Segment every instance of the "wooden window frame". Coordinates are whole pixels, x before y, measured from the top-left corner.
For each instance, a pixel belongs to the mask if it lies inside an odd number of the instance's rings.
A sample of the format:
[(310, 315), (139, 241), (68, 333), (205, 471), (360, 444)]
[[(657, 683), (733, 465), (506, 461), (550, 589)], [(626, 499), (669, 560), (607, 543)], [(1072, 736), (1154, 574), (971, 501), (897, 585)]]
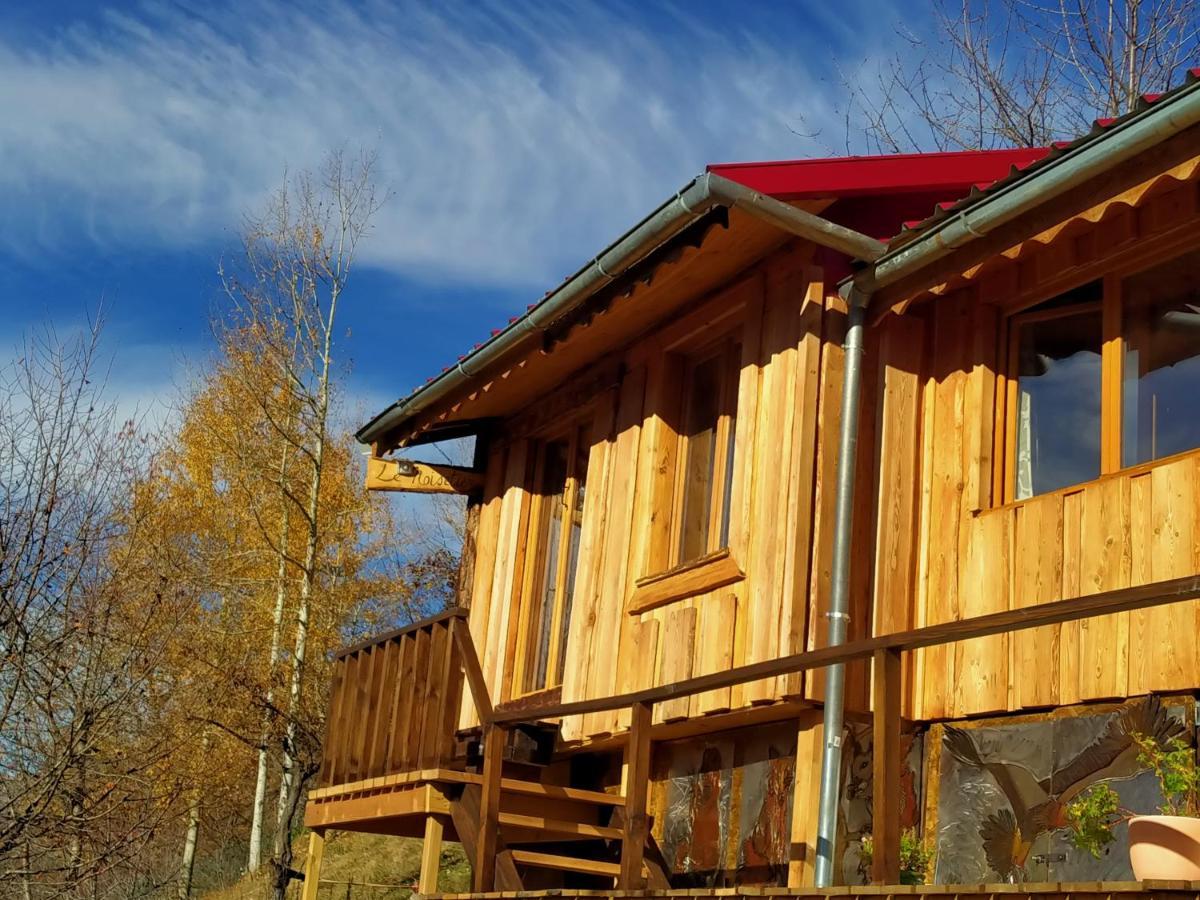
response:
[[(678, 351), (681, 365), (679, 429), (676, 433), (675, 469), (673, 479), (669, 541), (669, 571), (686, 568), (728, 548), (728, 534), (723, 534), (732, 492), (728, 486), (737, 416), (735, 412), (740, 380), (742, 336), (740, 325), (694, 350)], [(718, 400), (717, 426), (713, 437), (714, 449), (712, 482), (709, 486), (707, 531), (704, 552), (687, 559), (682, 558), (682, 532), (685, 504), (687, 500), (687, 469), (690, 438), (683, 432), (690, 413), (694, 375), (697, 368), (715, 358), (720, 358), (721, 395)]]
[(1018, 389), (1017, 352), (1020, 327), (1030, 322), (1057, 318), (1098, 306), (1095, 301), (1049, 310), (1036, 310), (1037, 306), (1093, 281), (1101, 281), (1101, 298), (1098, 302), (1102, 320), (1100, 406), (1100, 479), (1123, 473), (1134, 473), (1188, 454), (1200, 452), (1200, 447), (1158, 459), (1125, 466), (1122, 461), (1124, 372), (1126, 345), (1123, 333), (1123, 284), (1126, 279), (1182, 256), (1200, 251), (1200, 240), (1193, 239), (1183, 242), (1170, 242), (1158, 247), (1147, 245), (1117, 264), (1089, 266), (1068, 282), (1027, 295), (1019, 305), (1005, 310), (1002, 362), (997, 380), (996, 433), (1002, 435), (1002, 457), (993, 468), (993, 496), (1002, 499), (996, 506), (1014, 504), (1061, 491), (1074, 491), (1091, 480), (1018, 500), (1016, 496), (1016, 442)]
[[(522, 575), (516, 630), (516, 650), (508, 700), (514, 700), (555, 690), (561, 687), (558, 670), (565, 642), (561, 638), (567, 593), (572, 529), (568, 517), (573, 516), (582, 477), (586, 480), (586, 460), (583, 473), (575, 470), (579, 462), (580, 441), (588, 429), (587, 422), (576, 420), (572, 424), (531, 441), (531, 456), (526, 484), (530, 485), (528, 510), (523, 524), (525, 563)], [(547, 446), (558, 442), (566, 443), (567, 471), (563, 495), (564, 517), (558, 540), (553, 607), (550, 611), (550, 642), (546, 664), (546, 684), (535, 688), (525, 688), (526, 676), (535, 659), (534, 608), (541, 602), (542, 580), (549, 544), (542, 538), (552, 496), (541, 493), (545, 471)]]

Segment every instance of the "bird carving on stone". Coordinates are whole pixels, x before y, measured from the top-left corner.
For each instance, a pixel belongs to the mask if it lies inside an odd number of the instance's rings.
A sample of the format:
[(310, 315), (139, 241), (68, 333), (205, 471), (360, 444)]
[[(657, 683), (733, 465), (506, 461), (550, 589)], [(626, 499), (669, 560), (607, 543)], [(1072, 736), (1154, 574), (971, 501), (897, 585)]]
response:
[(1140, 771), (1139, 752), (1133, 734), (1151, 735), (1160, 746), (1167, 746), (1173, 738), (1185, 736), (1185, 725), (1166, 711), (1157, 697), (1150, 697), (1124, 706), (1111, 717), (1101, 734), (1064, 765), (1042, 778), (1024, 765), (983, 757), (969, 731), (946, 725), (942, 746), (961, 764), (986, 771), (1004, 795), (1010, 807), (991, 814), (980, 824), (979, 831), (988, 864), (1002, 878), (1024, 878), (1026, 863), (1036, 838), (1068, 826), (1067, 807), (1079, 794), (1100, 780), (1130, 778)]

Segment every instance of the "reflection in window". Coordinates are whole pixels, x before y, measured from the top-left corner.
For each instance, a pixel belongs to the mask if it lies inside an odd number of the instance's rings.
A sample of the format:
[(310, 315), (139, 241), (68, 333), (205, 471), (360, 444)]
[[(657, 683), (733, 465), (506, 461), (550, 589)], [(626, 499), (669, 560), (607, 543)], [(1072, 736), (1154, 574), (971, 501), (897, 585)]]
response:
[(1092, 283), (1016, 318), (1017, 385), (1015, 487), (1016, 500), (1097, 478), (1100, 471), (1101, 358), (1102, 324), (1098, 283)]
[(1122, 462), (1127, 466), (1164, 457), (1200, 446), (1200, 253), (1191, 253), (1125, 280), (1122, 292), (1123, 335), (1126, 349), (1123, 370)]
[(740, 370), (741, 344), (729, 339), (690, 362), (686, 370), (679, 486), (681, 496), (677, 521), (676, 563), (688, 562), (728, 545), (729, 499), (732, 483), (738, 375)]
[(584, 503), (588, 442), (586, 430), (581, 430), (567, 439), (548, 441), (541, 446), (536, 477), (536, 572), (525, 631), (528, 638), (521, 688), (526, 693), (560, 684), (565, 665), (565, 653), (573, 599)]

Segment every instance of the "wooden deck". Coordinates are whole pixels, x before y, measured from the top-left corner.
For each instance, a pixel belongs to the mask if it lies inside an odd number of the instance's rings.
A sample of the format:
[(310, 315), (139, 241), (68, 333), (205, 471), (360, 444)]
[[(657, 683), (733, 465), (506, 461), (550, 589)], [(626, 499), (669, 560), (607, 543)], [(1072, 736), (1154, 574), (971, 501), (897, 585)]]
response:
[(1028, 898), (1039, 900), (1200, 900), (1200, 882), (1147, 881), (1143, 882), (1030, 883), (1021, 885), (1005, 884), (939, 885), (906, 886), (898, 885), (834, 887), (826, 889), (747, 886), (733, 888), (685, 889), (656, 891), (570, 890), (477, 893), (413, 894), (430, 900), (483, 900), (487, 898), (539, 897), (568, 898), (654, 898), (687, 897), (701, 900), (734, 897), (822, 898), (866, 898), (927, 896), (933, 898), (955, 898), (984, 900), (1002, 895), (1005, 900)]

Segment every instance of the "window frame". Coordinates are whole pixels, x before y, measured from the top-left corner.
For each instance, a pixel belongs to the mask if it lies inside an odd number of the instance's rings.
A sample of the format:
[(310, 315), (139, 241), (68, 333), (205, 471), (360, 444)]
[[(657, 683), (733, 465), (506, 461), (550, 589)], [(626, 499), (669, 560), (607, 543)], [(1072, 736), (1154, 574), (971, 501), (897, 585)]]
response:
[[(1123, 287), (1125, 280), (1180, 257), (1200, 251), (1200, 240), (1193, 239), (1185, 241), (1170, 241), (1159, 247), (1143, 245), (1138, 253), (1115, 264), (1084, 267), (1070, 278), (1025, 294), (1015, 303), (1002, 310), (1000, 356), (996, 392), (996, 434), (1003, 438), (995, 444), (999, 459), (993, 469), (993, 496), (1000, 499), (995, 505), (1017, 504), (1057, 493), (1070, 493), (1096, 480), (1142, 471), (1200, 451), (1199, 446), (1156, 459), (1123, 466), (1124, 370), (1127, 347), (1123, 332)], [(1054, 318), (1095, 305), (1095, 301), (1052, 310), (1036, 310), (1038, 306), (1092, 281), (1101, 281), (1100, 307), (1102, 320), (1100, 398), (1100, 461), (1098, 478), (1020, 499), (1016, 498), (1016, 457), (1018, 384), (1017, 355), (1020, 327), (1030, 322)]]
[[(690, 566), (729, 548), (732, 483), (735, 450), (737, 407), (742, 357), (742, 329), (740, 325), (697, 348), (677, 351), (681, 367), (678, 428), (676, 432), (675, 468), (671, 493), (671, 512), (668, 545), (668, 571)], [(708, 521), (703, 552), (684, 558), (682, 547), (685, 505), (688, 501), (688, 470), (691, 439), (685, 429), (694, 399), (692, 388), (697, 368), (715, 358), (719, 359), (720, 394), (715, 432), (711, 483), (708, 487)]]
[[(525, 553), (518, 609), (514, 663), (508, 699), (518, 699), (562, 688), (558, 673), (568, 636), (569, 620), (564, 622), (568, 577), (578, 578), (578, 558), (574, 574), (570, 572), (570, 551), (572, 531), (567, 518), (573, 519), (581, 482), (586, 483), (588, 457), (580, 458), (581, 442), (587, 439), (590, 422), (577, 419), (570, 424), (530, 441), (530, 458), (527, 472), (528, 506), (523, 527), (524, 539), (529, 550)], [(545, 585), (544, 578), (550, 542), (546, 539), (552, 495), (543, 493), (548, 448), (555, 443), (565, 443), (567, 464), (562, 503), (564, 508), (563, 525), (557, 537), (553, 603), (550, 611), (549, 646), (547, 651), (545, 684), (527, 688), (527, 676), (536, 664), (535, 610), (544, 600)], [(579, 513), (581, 533), (584, 517), (582, 508)]]

